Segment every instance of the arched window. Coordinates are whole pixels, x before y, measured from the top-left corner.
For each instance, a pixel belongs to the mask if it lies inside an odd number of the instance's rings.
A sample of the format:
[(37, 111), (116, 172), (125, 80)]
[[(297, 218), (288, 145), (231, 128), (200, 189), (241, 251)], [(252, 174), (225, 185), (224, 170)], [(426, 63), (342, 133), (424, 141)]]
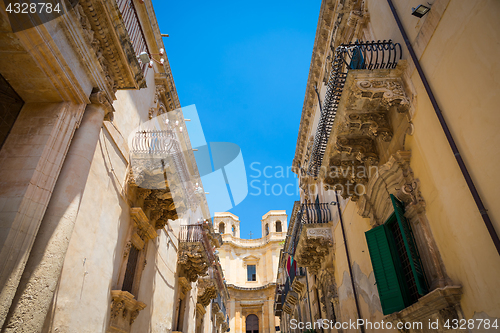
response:
[(235, 236), (236, 234), (236, 229), (234, 225), (232, 227), (232, 235)]
[(251, 314), (246, 317), (246, 333), (258, 333), (259, 331), (259, 322), (258, 318), (255, 314)]
[(277, 220), (279, 221), (276, 221), (275, 228), (276, 228), (276, 232), (282, 232), (282, 225), (281, 221)]
[(265, 232), (266, 236), (269, 235), (269, 226), (267, 223), (265, 226)]
[(225, 232), (225, 225), (222, 221), (219, 225), (219, 232), (220, 234), (224, 234)]

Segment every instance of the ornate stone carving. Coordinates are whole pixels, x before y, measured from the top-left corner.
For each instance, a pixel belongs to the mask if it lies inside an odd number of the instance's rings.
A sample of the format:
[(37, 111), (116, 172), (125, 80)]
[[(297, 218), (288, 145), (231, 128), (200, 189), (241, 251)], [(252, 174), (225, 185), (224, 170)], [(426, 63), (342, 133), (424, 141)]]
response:
[(180, 242), (179, 249), (178, 262), (182, 267), (185, 275), (187, 279), (191, 282), (197, 281), (198, 277), (206, 274), (208, 267), (208, 259), (206, 254), (206, 250), (201, 242), (192, 243)]
[(331, 223), (323, 223), (319, 224), (305, 224), (302, 229), (302, 232), (299, 238), (299, 242), (297, 246), (295, 259), (296, 259), (299, 266), (308, 268), (313, 273), (317, 273), (326, 256), (330, 253), (330, 250), (333, 245), (333, 238), (331, 232)]
[(125, 26), (122, 22), (112, 22), (110, 18), (115, 17), (121, 17), (115, 4), (91, 0), (81, 0), (75, 7), (75, 14), (82, 26), (85, 38), (94, 49), (103, 70), (104, 76), (110, 86), (113, 94), (119, 88), (128, 88), (132, 87), (141, 88), (146, 86), (142, 69), (137, 59)]
[(187, 293), (188, 292), (191, 290), (191, 286), (190, 282), (185, 278), (187, 277), (179, 277), (178, 281), (179, 285), (179, 291), (181, 300), (182, 298), (183, 300)]
[(109, 326), (109, 330), (113, 332), (117, 332), (130, 331), (130, 327), (137, 317), (142, 309), (143, 310), (146, 306), (145, 303), (135, 300), (133, 295), (126, 291), (118, 290), (112, 290), (111, 293), (112, 298), (111, 309), (110, 321)]
[(216, 283), (213, 279), (209, 278), (200, 278), (198, 284), (198, 296), (197, 298), (199, 303), (204, 307), (208, 306), (209, 305), (211, 300), (216, 298), (217, 296), (217, 288)]
[(343, 136), (338, 136), (336, 143), (336, 149), (339, 154), (344, 154), (349, 157), (351, 156), (355, 157), (359, 161), (365, 163), (368, 165), (377, 165), (379, 161), (377, 151), (374, 143), (372, 139), (366, 138), (350, 138)]
[(345, 128), (345, 132), (350, 135), (370, 136), (374, 138), (377, 137), (386, 142), (391, 141), (393, 133), (390, 127), (386, 112), (375, 112), (361, 113), (355, 112), (357, 113), (349, 113), (346, 118)]
[(134, 222), (134, 235), (137, 235), (143, 243), (137, 242), (137, 238), (132, 237), (132, 241), (136, 247), (140, 250), (144, 245), (148, 241), (158, 236), (154, 228), (150, 223), (143, 210), (139, 207), (134, 207), (130, 209), (131, 217)]
[(381, 106), (387, 109), (391, 106), (396, 106), (399, 113), (405, 112), (409, 110), (409, 100), (406, 96), (405, 92), (400, 79), (394, 79), (374, 79), (357, 81), (356, 86), (359, 89), (353, 94), (358, 98), (381, 99), (380, 107)]
[(127, 257), (130, 252), (131, 246), (132, 246), (132, 242), (130, 241), (128, 241), (125, 246), (124, 253), (123, 252), (123, 257)]
[(329, 168), (329, 172), (325, 175), (324, 182), (329, 189), (333, 189), (341, 192), (341, 196), (346, 200), (349, 196), (352, 201), (357, 201), (362, 193), (365, 192), (358, 188), (358, 185), (364, 186), (368, 181), (370, 174), (370, 169), (366, 167), (366, 164), (354, 158), (341, 160), (341, 156), (337, 156), (330, 159)]
[(331, 231), (331, 228), (327, 227), (329, 228), (308, 228), (306, 233), (308, 238), (311, 239), (323, 239), (329, 242), (329, 245), (333, 245), (333, 239)]

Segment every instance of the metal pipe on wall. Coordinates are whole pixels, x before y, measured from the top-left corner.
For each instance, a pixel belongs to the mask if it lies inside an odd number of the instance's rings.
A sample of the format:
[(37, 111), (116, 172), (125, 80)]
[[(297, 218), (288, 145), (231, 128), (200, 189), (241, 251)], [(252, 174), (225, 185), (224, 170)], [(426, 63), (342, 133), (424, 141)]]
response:
[(392, 0), (387, 0), (389, 5), (409, 52), (418, 73), (423, 83), (425, 89), (432, 104), (441, 126), (454, 155), (471, 194), (481, 215), (487, 229), (499, 255), (500, 255), (500, 240), (480, 196), (463, 160), (458, 148), (443, 116), (433, 92), (429, 84), (418, 59), (405, 31), (400, 19), (394, 6)]

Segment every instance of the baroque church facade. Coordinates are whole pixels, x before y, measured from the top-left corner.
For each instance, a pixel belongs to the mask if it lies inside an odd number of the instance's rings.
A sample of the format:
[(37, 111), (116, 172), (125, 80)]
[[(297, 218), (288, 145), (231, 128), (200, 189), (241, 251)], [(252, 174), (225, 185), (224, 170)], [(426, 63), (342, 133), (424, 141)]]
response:
[(240, 239), (240, 220), (237, 216), (228, 212), (220, 213), (215, 213), (214, 222), (214, 230), (222, 236), (223, 242), (218, 252), (229, 295), (228, 303), (229, 326), (230, 332), (243, 333), (274, 333), (280, 327), (279, 318), (275, 317), (274, 306), (274, 300), (276, 289), (276, 279), (280, 253), (285, 239), (288, 222), (286, 211), (280, 210), (271, 210), (263, 216), (261, 221), (262, 237), (257, 239)]

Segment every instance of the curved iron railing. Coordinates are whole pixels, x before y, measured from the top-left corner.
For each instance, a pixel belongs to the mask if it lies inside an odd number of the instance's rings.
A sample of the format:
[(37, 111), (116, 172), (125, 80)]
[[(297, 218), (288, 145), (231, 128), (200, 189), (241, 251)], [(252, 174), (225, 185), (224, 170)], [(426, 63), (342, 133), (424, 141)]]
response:
[(175, 134), (171, 129), (163, 130), (151, 130), (147, 129), (137, 131), (134, 136), (131, 143), (132, 148), (131, 153), (140, 155), (145, 154), (155, 158), (168, 157), (172, 158), (173, 163), (182, 186), (186, 198), (189, 199), (194, 195), (194, 187), (192, 183), (190, 174), (186, 165), (180, 144)]
[(331, 69), (325, 97), (321, 111), (321, 115), (317, 129), (307, 173), (312, 176), (317, 177), (321, 166), (329, 137), (331, 132), (346, 79), (349, 70), (358, 69), (365, 69), (370, 70), (395, 68), (398, 62), (402, 57), (402, 51), (400, 43), (394, 43), (390, 40), (379, 41), (368, 42), (357, 42), (353, 44), (344, 44), (339, 46), (336, 50)]
[(332, 215), (328, 203), (303, 203), (301, 207), (300, 211), (297, 213), (293, 231), (292, 230), (291, 241), (289, 247), (288, 252), (294, 255), (298, 244), (303, 225), (306, 224), (310, 224), (327, 223), (332, 221)]

